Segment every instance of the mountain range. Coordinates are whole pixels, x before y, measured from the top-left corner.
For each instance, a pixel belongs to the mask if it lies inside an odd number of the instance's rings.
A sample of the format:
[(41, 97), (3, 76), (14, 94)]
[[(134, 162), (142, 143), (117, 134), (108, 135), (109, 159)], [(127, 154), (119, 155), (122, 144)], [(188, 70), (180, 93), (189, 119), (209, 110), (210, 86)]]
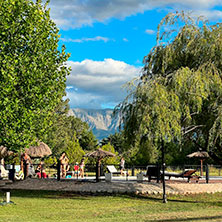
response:
[(82, 109), (77, 108), (69, 110), (69, 114), (81, 119), (83, 121), (88, 123), (94, 134), (98, 140), (100, 140), (107, 137), (111, 134), (113, 134), (118, 131), (119, 123), (119, 118), (114, 118), (113, 115), (113, 110), (111, 109)]

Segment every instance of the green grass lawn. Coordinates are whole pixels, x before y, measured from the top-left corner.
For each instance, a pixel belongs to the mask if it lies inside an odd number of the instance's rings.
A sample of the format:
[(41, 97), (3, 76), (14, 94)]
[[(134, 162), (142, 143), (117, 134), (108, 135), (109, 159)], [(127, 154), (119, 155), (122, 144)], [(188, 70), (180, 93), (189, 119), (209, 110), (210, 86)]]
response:
[[(168, 196), (168, 204), (162, 204), (161, 197), (153, 196), (139, 196), (135, 197), (129, 196), (83, 196), (70, 193), (55, 192), (31, 191), (13, 191), (11, 194), (11, 200), (15, 203), (2, 206), (0, 206), (0, 222), (21, 221), (93, 221), (137, 221), (135, 222), (145, 221), (222, 221), (222, 193), (212, 194), (207, 194), (183, 196)], [(3, 196), (2, 191), (0, 194)]]

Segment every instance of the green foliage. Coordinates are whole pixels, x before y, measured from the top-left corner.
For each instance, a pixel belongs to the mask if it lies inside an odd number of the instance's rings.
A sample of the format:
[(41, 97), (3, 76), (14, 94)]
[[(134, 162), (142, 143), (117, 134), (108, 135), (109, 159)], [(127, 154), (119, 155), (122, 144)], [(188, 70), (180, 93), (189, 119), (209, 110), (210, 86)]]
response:
[(75, 164), (75, 162), (80, 162), (82, 158), (85, 153), (82, 149), (79, 143), (79, 141), (76, 136), (76, 134), (74, 134), (72, 140), (69, 140), (66, 148), (65, 151), (69, 159), (69, 163), (71, 164)]
[(30, 0), (5, 0), (0, 2), (0, 68), (0, 135), (0, 144), (4, 145), (11, 150), (19, 150), (33, 143), (39, 135), (43, 135), (45, 130), (51, 123), (51, 119), (52, 113), (59, 102), (64, 95), (66, 78), (69, 73), (69, 69), (64, 64), (67, 60), (69, 55), (65, 53), (65, 48), (63, 45), (61, 51), (58, 51), (59, 31), (55, 24), (50, 18), (48, 9), (46, 9), (46, 5), (42, 5), (41, 0), (34, 3)]
[(20, 156), (17, 152), (17, 154), (15, 154), (5, 157), (4, 160), (5, 164), (11, 164), (20, 165)]
[(113, 157), (107, 157), (102, 160), (103, 164), (108, 165), (116, 165), (120, 163), (120, 156), (118, 156), (118, 152), (116, 152), (113, 146), (109, 143), (107, 144), (102, 146), (101, 149), (107, 151), (108, 151), (115, 154), (117, 156)]
[[(116, 107), (116, 111), (121, 112), (125, 135), (132, 144), (140, 143), (145, 136), (154, 149), (158, 146), (159, 142), (163, 140), (167, 143), (176, 142), (179, 147), (179, 142), (189, 139), (196, 147), (205, 150), (209, 150), (220, 159), (218, 155), (222, 142), (222, 72), (222, 24), (210, 25), (205, 21), (200, 18), (196, 20), (183, 12), (175, 14), (171, 13), (162, 20), (158, 28), (157, 44), (144, 59), (144, 63), (143, 74), (139, 80), (129, 83), (129, 94), (126, 98), (120, 105)], [(170, 30), (166, 32), (162, 30)]]
[(109, 137), (102, 140), (101, 143), (103, 146), (109, 144), (113, 146), (115, 150), (115, 151), (119, 153), (119, 155), (124, 156), (128, 165), (146, 165), (151, 163), (155, 163), (158, 158), (158, 151), (155, 146), (154, 148), (150, 142), (151, 141), (141, 140), (141, 144), (135, 143), (133, 145), (128, 143), (127, 139), (124, 136), (124, 131), (120, 131), (120, 132), (114, 134), (109, 136)]
[(57, 164), (57, 158), (52, 156), (49, 157), (44, 159), (44, 165), (47, 166), (56, 166)]
[(173, 142), (165, 144), (165, 148), (166, 152), (165, 159), (166, 164), (172, 166), (180, 166), (186, 164), (188, 164), (195, 165), (200, 163), (199, 159), (191, 158), (187, 158), (187, 155), (197, 151), (197, 149), (195, 145), (189, 140), (183, 140), (183, 143), (178, 144), (178, 143)]
[(70, 136), (73, 131), (76, 132), (76, 135), (79, 140), (80, 146), (85, 150), (94, 150), (97, 146), (98, 142), (89, 126), (86, 122), (81, 121), (81, 119), (70, 116), (69, 119), (69, 124), (70, 132), (69, 130)]
[(65, 101), (61, 101), (59, 105), (56, 109), (52, 120), (52, 125), (48, 127), (48, 128), (45, 132), (45, 133), (41, 138), (41, 140), (47, 143), (51, 148), (53, 152), (53, 155), (59, 158), (60, 154), (68, 148), (69, 145), (73, 143), (73, 140), (78, 139), (78, 143), (81, 147), (81, 149), (88, 150), (94, 150), (97, 146), (97, 141), (94, 136), (87, 123), (81, 121), (80, 119), (73, 116), (68, 116), (69, 107), (68, 102), (70, 101), (66, 100)]
[(127, 146), (125, 142), (126, 142), (124, 136), (125, 135), (121, 132), (117, 132), (114, 134), (112, 134), (108, 136), (109, 137), (103, 139), (100, 143), (103, 145), (105, 145), (109, 143), (114, 147), (115, 151), (116, 151), (121, 154), (125, 151), (127, 150), (127, 149), (126, 145)]
[(138, 151), (135, 156), (134, 156), (132, 160), (133, 160), (134, 164), (139, 165), (147, 166), (145, 165), (156, 163), (157, 159), (158, 159), (158, 155), (159, 153), (156, 147), (151, 144), (149, 140), (145, 141), (141, 144), (140, 145)]

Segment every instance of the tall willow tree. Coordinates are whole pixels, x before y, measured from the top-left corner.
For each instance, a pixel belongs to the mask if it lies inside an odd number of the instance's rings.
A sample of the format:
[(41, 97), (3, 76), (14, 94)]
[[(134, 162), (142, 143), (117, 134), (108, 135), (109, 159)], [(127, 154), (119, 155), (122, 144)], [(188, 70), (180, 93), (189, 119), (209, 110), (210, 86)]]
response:
[(65, 53), (65, 46), (58, 51), (59, 31), (54, 22), (50, 19), (49, 10), (39, 0), (35, 3), (31, 0), (1, 0), (0, 3), (0, 145), (3, 145), (13, 150), (19, 150), (35, 141), (37, 136), (44, 132), (50, 123), (50, 116), (64, 95), (66, 84), (66, 75), (69, 74), (69, 70), (64, 64), (67, 60), (69, 55)]
[(157, 42), (156, 46), (144, 58), (144, 64), (143, 73), (140, 79), (129, 83), (129, 94), (122, 103), (116, 107), (116, 111), (120, 111), (125, 133), (128, 139), (133, 143), (140, 143), (147, 140), (155, 148), (162, 139), (168, 142), (180, 142), (185, 140), (189, 140), (198, 148), (209, 151), (211, 155), (215, 160), (222, 161), (222, 55), (222, 24), (210, 25), (204, 20), (200, 18), (194, 19), (187, 14), (181, 13), (169, 14), (162, 20), (158, 27)]

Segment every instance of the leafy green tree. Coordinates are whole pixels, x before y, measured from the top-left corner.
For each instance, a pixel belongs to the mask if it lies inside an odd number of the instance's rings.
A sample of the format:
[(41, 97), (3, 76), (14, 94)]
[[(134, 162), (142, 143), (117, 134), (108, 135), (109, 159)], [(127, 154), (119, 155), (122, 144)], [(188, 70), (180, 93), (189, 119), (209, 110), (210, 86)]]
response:
[(117, 132), (114, 134), (112, 134), (108, 136), (109, 137), (103, 139), (100, 143), (102, 144), (100, 145), (105, 145), (109, 143), (114, 147), (115, 151), (119, 152), (117, 153), (122, 153), (126, 150), (127, 150), (125, 142), (124, 134), (121, 132)]
[(69, 140), (67, 145), (67, 149), (66, 147), (65, 152), (66, 152), (69, 159), (69, 163), (74, 164), (76, 162), (80, 162), (82, 158), (85, 153), (82, 149), (79, 143), (78, 137), (77, 139), (75, 132), (72, 139), (73, 140)]
[(68, 102), (70, 101), (67, 98), (64, 102), (62, 99), (55, 109), (53, 113), (53, 115), (51, 119), (51, 124), (48, 126), (43, 135), (39, 135), (39, 139), (47, 143), (52, 150), (53, 155), (57, 158), (59, 158), (61, 153), (67, 148), (68, 141), (72, 138), (68, 137), (69, 125), (69, 119), (68, 114), (69, 106)]
[(59, 158), (60, 154), (67, 149), (70, 143), (72, 143), (74, 138), (73, 136), (74, 134), (77, 140), (78, 138), (78, 142), (82, 149), (87, 150), (94, 150), (97, 145), (97, 141), (94, 136), (87, 123), (83, 122), (78, 118), (69, 115), (70, 108), (68, 102), (70, 101), (67, 99), (61, 101), (58, 105), (54, 111), (54, 114), (52, 119), (52, 123), (45, 131), (43, 135), (38, 138), (43, 141), (49, 145), (52, 150), (54, 156)]
[(158, 159), (158, 151), (154, 146), (153, 148), (149, 142), (150, 141), (142, 140), (141, 139), (141, 143), (136, 143), (132, 144), (128, 143), (128, 142), (124, 135), (124, 131), (119, 131), (121, 132), (116, 133), (112, 135), (112, 134), (105, 138), (100, 142), (103, 146), (109, 144), (113, 146), (116, 152), (118, 152), (120, 155), (125, 157), (128, 165), (145, 165), (156, 162)]
[(118, 156), (118, 152), (116, 152), (113, 146), (109, 143), (107, 144), (102, 146), (101, 149), (107, 151), (108, 151), (115, 154), (117, 156), (113, 157), (107, 157), (102, 160), (103, 164), (107, 165), (112, 164), (119, 164), (120, 162), (120, 156)]
[(35, 3), (30, 0), (5, 0), (0, 2), (0, 67), (0, 143), (12, 150), (19, 150), (33, 143), (39, 135), (43, 134), (45, 130), (51, 123), (51, 117), (55, 108), (58, 104), (64, 95), (66, 84), (66, 77), (69, 73), (69, 69), (64, 65), (70, 55), (65, 53), (65, 48), (63, 45), (60, 52), (58, 49), (59, 31), (54, 22), (50, 18), (49, 11), (44, 4), (39, 0)]
[(130, 158), (129, 159), (131, 164), (135, 165), (139, 165), (146, 166), (147, 164), (151, 164), (156, 163), (156, 162), (158, 159), (159, 152), (156, 146), (153, 147), (149, 140), (145, 140), (147, 141), (144, 141), (139, 145), (133, 148), (135, 149), (133, 155), (131, 154)]
[(81, 119), (71, 116), (70, 118), (69, 116), (70, 133), (76, 132), (76, 135), (79, 140), (80, 146), (85, 150), (94, 150), (97, 146), (98, 142), (95, 136), (87, 123), (82, 121)]
[(212, 157), (216, 160), (222, 160), (221, 150), (222, 140), (222, 52), (222, 24), (210, 25), (205, 21), (200, 18), (195, 20), (190, 15), (183, 13), (170, 13), (162, 20), (158, 28), (157, 40), (157, 44), (144, 59), (143, 75), (136, 81), (129, 83), (129, 94), (123, 102), (116, 107), (116, 111), (121, 112), (122, 120), (124, 127), (124, 131), (129, 141), (135, 144), (146, 138), (150, 145), (154, 147), (159, 147), (161, 139), (168, 143), (173, 142), (179, 143), (189, 139), (197, 149), (209, 150)]

